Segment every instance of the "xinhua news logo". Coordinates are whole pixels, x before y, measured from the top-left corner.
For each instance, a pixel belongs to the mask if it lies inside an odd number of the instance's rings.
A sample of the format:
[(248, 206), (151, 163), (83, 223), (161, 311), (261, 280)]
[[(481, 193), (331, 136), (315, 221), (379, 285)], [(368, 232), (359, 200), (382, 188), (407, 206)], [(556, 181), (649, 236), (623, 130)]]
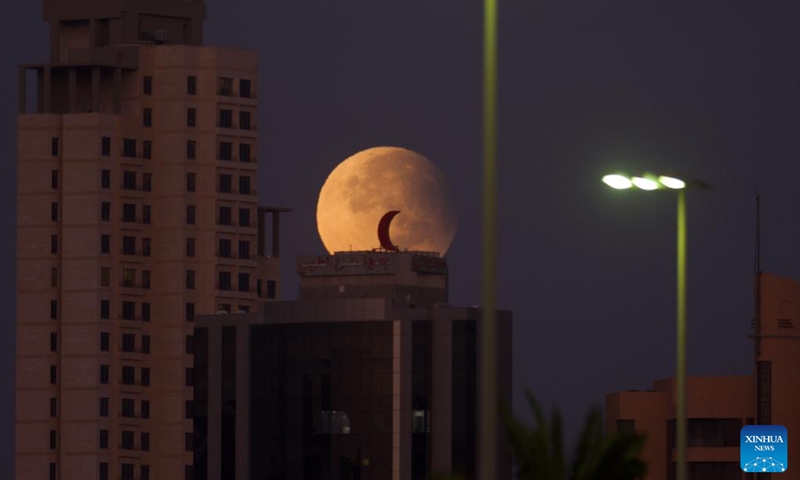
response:
[(740, 467), (745, 472), (779, 473), (787, 471), (788, 466), (787, 443), (788, 439), (787, 430), (784, 426), (776, 425), (749, 425), (742, 428), (740, 435)]

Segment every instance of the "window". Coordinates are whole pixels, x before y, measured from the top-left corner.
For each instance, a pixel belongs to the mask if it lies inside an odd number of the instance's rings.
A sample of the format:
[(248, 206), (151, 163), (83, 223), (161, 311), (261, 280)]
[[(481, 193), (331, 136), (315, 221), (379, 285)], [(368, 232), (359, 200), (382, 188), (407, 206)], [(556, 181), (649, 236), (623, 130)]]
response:
[(275, 299), (276, 297), (276, 281), (274, 280), (268, 280), (267, 283), (267, 298), (271, 299)]
[(190, 367), (185, 369), (185, 380), (186, 386), (191, 387), (195, 386), (194, 385), (194, 373), (193, 368)]
[(59, 171), (57, 170), (52, 170), (51, 173), (51, 188), (55, 190), (59, 188)]
[(192, 160), (196, 158), (196, 141), (192, 140), (187, 140), (186, 149), (186, 158)]
[(57, 434), (56, 430), (50, 430), (50, 447), (51, 449), (55, 449), (57, 445)]
[(142, 282), (141, 287), (144, 289), (150, 289), (151, 287), (151, 271), (147, 270), (142, 270), (141, 275), (141, 280)]
[(59, 138), (57, 137), (52, 137), (51, 142), (51, 155), (55, 157), (59, 156)]
[(194, 108), (188, 108), (187, 111), (187, 126), (190, 127), (196, 127), (196, 109)]
[(142, 255), (148, 257), (151, 255), (151, 239), (146, 237), (142, 239)]
[(101, 253), (106, 254), (110, 253), (110, 235), (106, 234), (102, 234), (104, 235), (101, 235)]
[(219, 95), (224, 96), (233, 96), (233, 79), (231, 78), (221, 77), (219, 80)]
[(244, 227), (249, 227), (250, 225), (250, 209), (246, 208), (240, 208), (239, 211), (239, 226)]
[(132, 464), (123, 463), (121, 466), (121, 473), (120, 480), (134, 480), (134, 465)]
[(144, 76), (143, 79), (143, 94), (147, 95), (151, 95), (152, 93), (152, 76)]
[(135, 352), (135, 334), (125, 333), (122, 336), (122, 352)]
[(56, 235), (51, 235), (51, 253), (53, 254), (57, 254), (58, 252), (58, 236)]
[(59, 271), (58, 267), (51, 267), (51, 287), (58, 287), (59, 281)]
[(219, 145), (219, 157), (218, 155), (219, 160), (232, 160), (233, 143), (229, 142), (220, 142)]
[(52, 398), (51, 396), (50, 401), (50, 415), (51, 417), (55, 417), (57, 416), (58, 402), (57, 398)]
[(251, 162), (251, 144), (239, 144), (239, 160), (242, 162)]
[(148, 140), (144, 140), (143, 143), (142, 158), (145, 159), (151, 159), (152, 157), (152, 141)]
[(186, 256), (189, 257), (194, 257), (196, 252), (196, 239), (194, 238), (187, 238), (186, 241)]
[(123, 157), (136, 157), (136, 139), (123, 139)]
[(244, 313), (249, 313), (250, 311), (250, 307), (246, 305), (239, 305), (239, 310)]
[(231, 225), (231, 207), (219, 207), (219, 222), (218, 220), (219, 225)]
[(142, 451), (149, 451), (150, 447), (149, 442), (150, 444), (150, 437), (148, 432), (142, 432), (140, 438), (140, 447)]
[(130, 236), (123, 236), (122, 242), (123, 246), (123, 252), (121, 253), (128, 255), (132, 255), (136, 254), (136, 237)]
[(219, 272), (218, 277), (218, 290), (231, 290), (231, 272)]
[[(141, 465), (140, 468), (140, 476), (139, 480), (150, 480), (149, 470), (149, 466), (147, 465)], [(148, 435), (148, 452), (149, 450), (149, 433)], [(144, 450), (144, 446), (142, 449)]]
[(108, 480), (109, 478), (109, 473), (108, 463), (106, 462), (100, 462), (99, 465), (99, 480)]
[(185, 348), (186, 354), (194, 354), (194, 336), (192, 335), (186, 335), (185, 344)]
[(238, 255), (239, 259), (250, 259), (250, 241), (240, 240), (238, 243)]
[(196, 174), (194, 173), (187, 173), (186, 176), (186, 191), (189, 192), (195, 192), (196, 186)]
[(245, 79), (240, 79), (239, 84), (239, 96), (243, 98), (251, 98), (251, 80)]
[(141, 385), (144, 386), (149, 386), (150, 384), (150, 368), (142, 368), (141, 371)]
[(130, 171), (123, 171), (123, 189), (128, 190), (136, 190), (136, 176), (137, 176), (136, 172)]
[(110, 188), (110, 170), (104, 168), (101, 172), (101, 188), (106, 189)]
[(187, 79), (187, 94), (190, 95), (196, 95), (197, 93), (197, 77), (195, 76), (188, 76)]
[(57, 202), (52, 202), (51, 205), (51, 221), (57, 222), (59, 217), (59, 206)]
[(108, 417), (109, 415), (109, 398), (107, 397), (101, 397), (99, 403), (99, 416), (104, 417)]
[(251, 130), (251, 113), (246, 111), (239, 111), (239, 128), (243, 130)]
[(151, 206), (145, 204), (142, 208), (142, 222), (145, 224), (150, 224), (152, 220), (151, 214), (152, 210), (151, 211)]
[(101, 267), (101, 277), (100, 282), (101, 286), (105, 287), (109, 287), (110, 285), (110, 267)]
[(194, 477), (194, 472), (193, 465), (185, 465), (184, 478), (184, 480), (192, 480)]
[(141, 305), (141, 320), (147, 322), (151, 320), (151, 304), (148, 302), (143, 302)]
[(192, 451), (193, 449), (193, 445), (194, 441), (193, 437), (193, 433), (189, 432), (185, 432), (185, 450), (188, 451)]
[(186, 223), (190, 225), (194, 225), (196, 221), (196, 207), (192, 205), (190, 205), (186, 207)]
[(232, 128), (233, 126), (232, 118), (233, 118), (232, 114), (232, 110), (226, 109), (221, 109), (219, 112), (218, 126), (222, 128)]
[(227, 174), (219, 174), (219, 192), (224, 193), (231, 193), (232, 189), (232, 179), (231, 175)]
[(150, 108), (144, 108), (143, 111), (143, 126), (146, 127), (152, 127), (152, 109)]
[(121, 383), (127, 385), (135, 385), (135, 368), (132, 366), (123, 366), (121, 370), (122, 376)]
[(635, 432), (635, 420), (623, 420), (621, 419), (616, 421), (617, 430), (621, 432)]
[(219, 304), (218, 306), (218, 310), (230, 313), (231, 309), (231, 305), (229, 304)]
[(241, 292), (248, 292), (250, 289), (250, 275), (247, 273), (238, 273), (238, 290)]
[(134, 448), (134, 431), (121, 431), (121, 448), (124, 449), (130, 450)]
[(193, 303), (186, 303), (185, 308), (185, 313), (186, 321), (193, 322), (195, 314), (195, 304)]
[(50, 305), (50, 318), (53, 319), (58, 319), (58, 301), (56, 300), (51, 300)]
[(102, 137), (101, 140), (101, 156), (110, 156), (111, 154), (111, 138), (109, 137)]
[(144, 173), (142, 176), (142, 190), (146, 192), (148, 192), (152, 191), (152, 175), (149, 173)]
[(131, 301), (122, 301), (122, 319), (129, 320), (135, 320), (135, 302)]
[(125, 287), (131, 288), (136, 286), (136, 269), (122, 269), (122, 286)]
[(100, 337), (100, 350), (104, 352), (108, 352), (110, 349), (110, 333), (106, 332), (101, 332)]
[(108, 300), (101, 300), (100, 303), (100, 315), (101, 319), (109, 319), (110, 317), (110, 301)]
[(251, 193), (250, 188), (251, 184), (251, 180), (249, 176), (239, 176), (239, 194), (250, 195)]
[(53, 386), (57, 384), (57, 367), (52, 365), (50, 367), (50, 382)]
[(141, 417), (144, 419), (149, 419), (150, 417), (150, 401), (148, 400), (142, 400), (141, 403)]
[(123, 204), (123, 222), (136, 222), (136, 204)]
[(141, 340), (141, 353), (146, 354), (150, 354), (151, 344), (151, 339), (150, 335), (142, 335)]
[(50, 337), (50, 351), (53, 352), (57, 352), (58, 348), (58, 334), (54, 332), (51, 332)]
[(109, 365), (100, 365), (100, 369), (99, 380), (101, 384), (108, 384), (109, 382)]
[(57, 474), (57, 468), (56, 463), (49, 463), (49, 480), (56, 480)]
[(193, 270), (187, 270), (186, 272), (186, 276), (185, 285), (186, 289), (195, 289), (195, 271)]
[(109, 441), (109, 431), (104, 429), (99, 430), (99, 448), (102, 449), (108, 449)]
[(111, 206), (110, 202), (102, 202), (101, 205), (101, 221), (110, 221), (110, 216)]
[(185, 418), (188, 419), (192, 419), (193, 417), (193, 412), (194, 408), (193, 401), (191, 400), (186, 400), (185, 403)]

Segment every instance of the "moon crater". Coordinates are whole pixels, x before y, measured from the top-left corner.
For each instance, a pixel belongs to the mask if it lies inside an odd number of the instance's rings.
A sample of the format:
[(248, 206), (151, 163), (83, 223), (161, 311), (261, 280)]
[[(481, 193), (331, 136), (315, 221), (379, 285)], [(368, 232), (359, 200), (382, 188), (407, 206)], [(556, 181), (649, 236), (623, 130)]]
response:
[(401, 211), (391, 223), (389, 232), (393, 243), (402, 250), (435, 252), (444, 255), (449, 248), (455, 234), (457, 222), (449, 184), (439, 168), (423, 156), (406, 149), (395, 147), (376, 147), (355, 154), (338, 165), (328, 177), (320, 192), (317, 208), (317, 226), (322, 241), (328, 252), (372, 250), (381, 246), (376, 229), (382, 217), (389, 211)]

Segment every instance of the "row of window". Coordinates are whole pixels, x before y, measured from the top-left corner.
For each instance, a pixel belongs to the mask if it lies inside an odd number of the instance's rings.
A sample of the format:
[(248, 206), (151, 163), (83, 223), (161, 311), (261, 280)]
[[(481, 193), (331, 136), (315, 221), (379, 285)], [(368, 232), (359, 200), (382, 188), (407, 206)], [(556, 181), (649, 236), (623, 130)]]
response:
[[(220, 77), (218, 83), (217, 94), (221, 96), (234, 96), (234, 79), (229, 77)], [(242, 98), (251, 98), (252, 94), (252, 81), (249, 79), (239, 79), (239, 83), (238, 96)], [(197, 95), (198, 77), (193, 75), (187, 76), (186, 91), (187, 95)], [(148, 95), (153, 95), (153, 76), (143, 76), (143, 94)]]
[[(229, 141), (222, 141), (218, 143), (217, 156), (219, 160), (233, 161), (234, 143)], [(123, 138), (122, 156), (128, 158), (134, 158), (138, 156), (137, 139)], [(252, 161), (252, 145), (247, 143), (238, 143), (238, 160), (246, 163)], [(153, 149), (152, 140), (142, 140), (141, 159), (152, 159)], [(111, 157), (112, 145), (111, 137), (101, 137), (101, 156)], [(196, 159), (197, 146), (195, 140), (187, 140), (186, 147), (186, 158), (190, 160)], [(229, 113), (220, 116), (220, 125), (231, 129), (230, 110), (222, 110)], [(51, 143), (51, 152), (56, 158), (59, 154), (59, 137), (53, 137)], [(58, 172), (53, 170), (51, 182), (53, 190), (58, 188)], [(194, 126), (196, 113), (195, 109), (189, 109), (187, 121)], [(244, 119), (241, 115), (248, 112), (240, 112), (240, 129), (244, 123), (249, 129), (249, 113)], [(103, 188), (111, 188), (105, 184)]]

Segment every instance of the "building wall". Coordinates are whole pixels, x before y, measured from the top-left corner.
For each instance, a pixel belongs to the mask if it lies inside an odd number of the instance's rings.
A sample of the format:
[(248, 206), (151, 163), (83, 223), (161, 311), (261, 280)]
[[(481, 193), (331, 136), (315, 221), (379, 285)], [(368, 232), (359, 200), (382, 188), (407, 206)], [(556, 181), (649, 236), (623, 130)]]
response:
[[(738, 443), (740, 427), (752, 422), (753, 401), (751, 376), (731, 376), (727, 377), (690, 377), (687, 381), (687, 416), (689, 423), (689, 442), (687, 450), (690, 478), (697, 480), (710, 480), (720, 478), (746, 478), (738, 466), (740, 452)], [(611, 432), (621, 428), (632, 428), (648, 437), (642, 456), (648, 467), (647, 480), (671, 480), (674, 476), (675, 451), (674, 447), (675, 385), (674, 378), (655, 382), (653, 390), (619, 392), (608, 395), (606, 399), (606, 429)], [(735, 427), (727, 428), (723, 425), (737, 422)], [(735, 464), (735, 469), (729, 464)]]
[[(17, 430), (17, 479), (46, 478), (52, 462), (60, 480), (100, 478), (100, 463), (108, 463), (109, 478), (119, 478), (123, 463), (133, 465), (135, 478), (142, 478), (142, 464), (153, 479), (179, 479), (191, 473), (192, 423), (186, 412), (192, 397), (192, 371), (190, 303), (197, 314), (257, 307), (257, 281), (277, 281), (277, 263), (257, 260), (256, 165), (257, 57), (253, 51), (184, 46), (139, 46), (137, 70), (47, 67), (43, 71), (41, 102), (50, 95), (54, 102), (39, 109), (56, 108), (64, 114), (21, 114), (18, 119)], [(232, 142), (232, 160), (219, 160), (220, 142)], [(134, 417), (122, 418), (122, 399), (135, 400)], [(220, 109), (232, 110), (233, 120), (230, 129), (219, 125)], [(232, 208), (232, 226), (220, 225), (219, 207)], [(252, 144), (250, 163), (237, 158), (239, 144)], [(218, 192), (221, 174), (231, 175), (232, 193)], [(135, 432), (133, 449), (121, 448), (122, 431)], [(239, 129), (239, 111), (251, 112), (251, 129)], [(231, 239), (231, 258), (221, 258), (219, 239)], [(122, 385), (122, 367), (134, 367), (133, 385)], [(231, 95), (220, 95), (220, 77), (233, 79)], [(239, 79), (250, 80), (251, 97), (240, 97)], [(136, 205), (133, 221), (123, 220), (123, 204)], [(122, 335), (134, 335), (133, 351), (122, 351)], [(123, 237), (135, 237), (135, 251), (123, 253)], [(133, 319), (123, 319), (123, 302), (134, 302)], [(238, 225), (241, 209), (250, 209), (250, 226)], [(125, 155), (124, 139), (136, 141), (136, 155)], [(238, 192), (240, 177), (250, 177), (250, 193)], [(187, 76), (197, 76), (197, 94), (187, 92)], [(239, 258), (239, 241), (249, 242), (250, 257)], [(196, 108), (196, 127), (187, 126), (187, 108)], [(229, 291), (220, 284), (220, 272), (231, 272)], [(123, 282), (124, 270), (134, 270), (136, 279), (129, 285)], [(108, 418), (100, 415), (101, 397), (109, 400)], [(101, 253), (101, 235), (109, 235), (109, 253)], [(100, 430), (108, 430), (108, 448), (100, 448)], [(100, 384), (101, 365), (108, 366), (108, 384)], [(136, 176), (130, 190), (124, 185), (125, 171)], [(187, 239), (195, 239), (195, 256), (187, 256)], [(188, 205), (195, 206), (195, 224), (188, 224)], [(196, 142), (195, 159), (188, 158), (188, 141)], [(239, 273), (249, 274), (249, 285), (239, 287)], [(151, 109), (152, 126), (144, 125), (144, 109)], [(142, 451), (142, 434), (149, 434), (149, 451)], [(108, 333), (108, 351), (101, 351), (101, 337)], [(151, 77), (152, 92), (144, 92), (145, 77)], [(102, 303), (108, 301), (108, 318), (101, 318)], [(188, 191), (188, 174), (194, 174), (194, 191)], [(56, 351), (50, 351), (50, 334), (56, 334)], [(194, 289), (187, 282), (187, 271), (194, 272)], [(49, 442), (50, 430), (57, 432), (54, 449)], [(108, 218), (103, 220), (103, 202), (109, 202)], [(108, 170), (109, 186), (103, 187), (103, 170)], [(56, 318), (50, 318), (51, 302), (56, 302)], [(55, 399), (56, 413), (51, 417), (50, 399)], [(51, 366), (57, 375), (55, 385), (50, 382)], [(144, 207), (150, 207), (150, 223), (146, 223)], [(109, 150), (104, 152), (103, 137), (109, 137)], [(57, 218), (51, 218), (51, 205), (56, 204)], [(141, 350), (149, 337), (150, 354)], [(145, 142), (149, 142), (150, 158), (145, 158)], [(145, 238), (150, 244), (149, 256), (144, 253)], [(55, 253), (51, 253), (51, 236), (55, 236)], [(141, 416), (148, 403), (149, 419)], [(149, 371), (149, 386), (141, 385)], [(145, 189), (145, 176), (149, 176), (150, 188)], [(150, 320), (143, 318), (149, 304)], [(149, 271), (149, 289), (144, 282)]]

